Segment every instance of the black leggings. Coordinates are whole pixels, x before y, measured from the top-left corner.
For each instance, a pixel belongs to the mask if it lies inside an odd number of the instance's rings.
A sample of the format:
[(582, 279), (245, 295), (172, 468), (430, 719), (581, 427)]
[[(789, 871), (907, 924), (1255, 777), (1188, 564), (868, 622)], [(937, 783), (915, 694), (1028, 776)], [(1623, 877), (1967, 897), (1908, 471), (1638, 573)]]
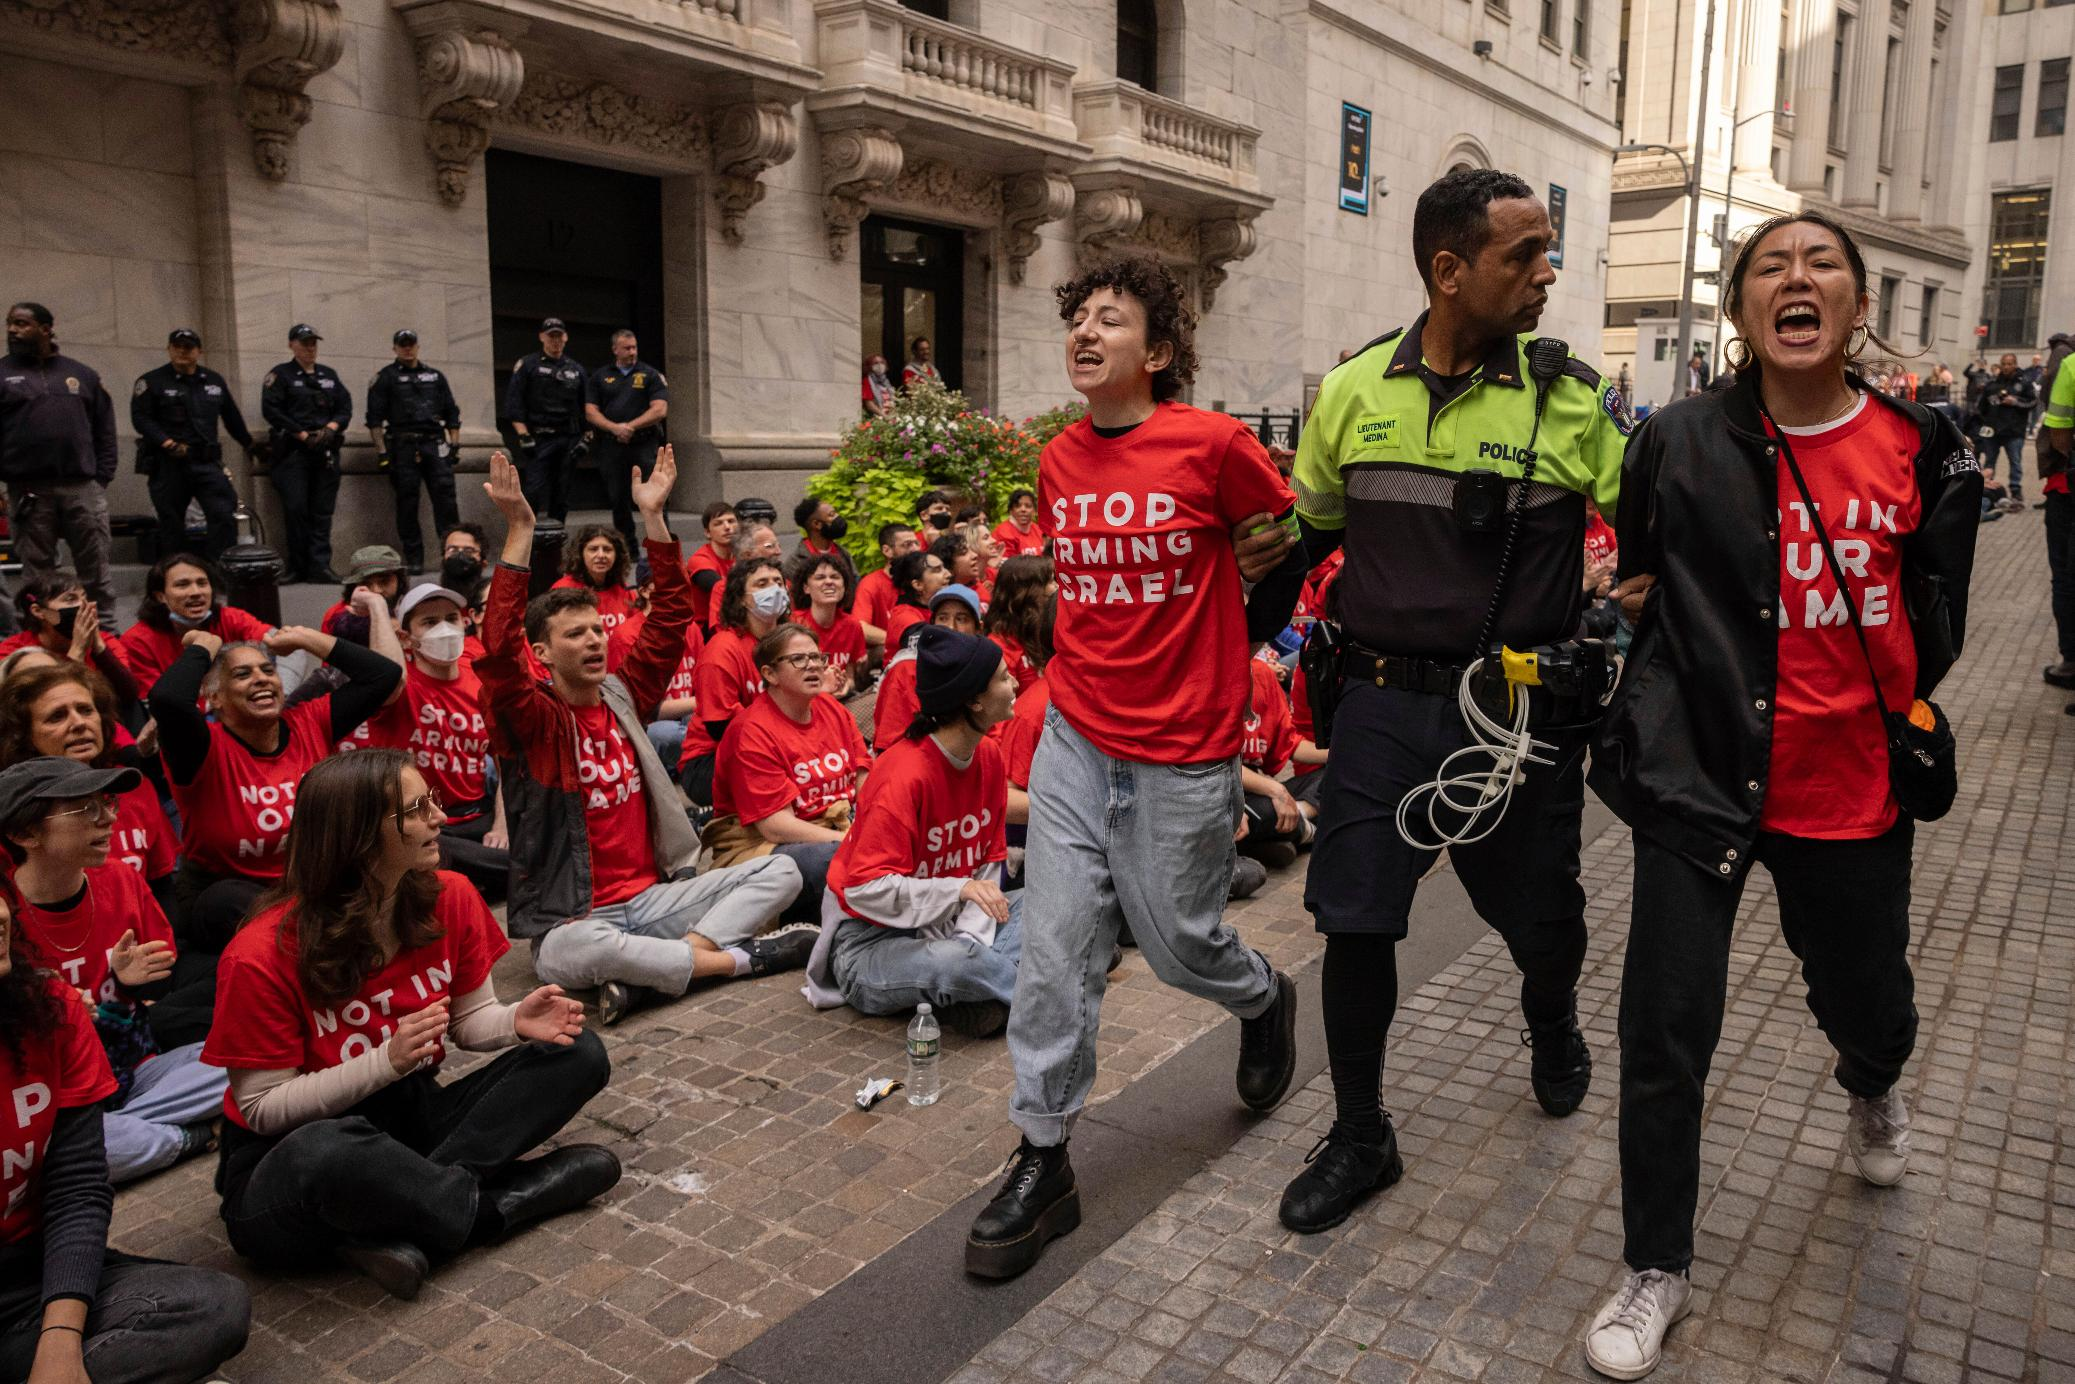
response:
[(206, 953), (178, 952), (176, 956), (168, 991), (146, 1009), (146, 1021), (161, 1052), (203, 1041), (208, 1035), (213, 1017), (218, 956)]
[(1301, 814), (1298, 823), (1287, 832), (1277, 828), (1274, 802), (1265, 795), (1245, 793), (1244, 808), (1248, 821), (1247, 837), (1237, 845), (1241, 854), (1257, 855), (1261, 848), (1279, 844), (1300, 844), (1306, 839), (1307, 825)]
[(475, 815), (465, 822), (445, 824), (441, 834), (441, 862), (443, 867), (460, 873), (474, 885), (488, 904), (502, 903), (507, 896), (510, 860), (508, 851), (487, 846), (482, 842), (495, 820), (493, 799), (480, 804), (458, 807), (457, 811), (473, 810)]
[(223, 951), (269, 883), (243, 877), (213, 875), (192, 864), (183, 864), (174, 881), (177, 912), (173, 922), (177, 947), (180, 951), (217, 955)]

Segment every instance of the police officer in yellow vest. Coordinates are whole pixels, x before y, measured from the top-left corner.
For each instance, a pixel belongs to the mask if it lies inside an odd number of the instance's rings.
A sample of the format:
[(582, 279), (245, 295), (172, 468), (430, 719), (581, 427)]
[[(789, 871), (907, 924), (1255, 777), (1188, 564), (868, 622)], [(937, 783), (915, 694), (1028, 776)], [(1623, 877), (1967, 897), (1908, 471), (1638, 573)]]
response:
[[(1579, 639), (1587, 497), (1613, 514), (1628, 423), (1618, 392), (1557, 340), (1531, 337), (1553, 285), (1551, 218), (1525, 181), (1491, 169), (1452, 172), (1420, 195), (1412, 245), (1431, 305), (1409, 328), (1383, 336), (1327, 374), (1300, 443), (1293, 481), (1310, 561), (1345, 543), (1346, 564), (1305, 653), (1316, 723), (1332, 745), (1305, 901), (1326, 941), (1322, 995), (1337, 1118), (1280, 1204), (1283, 1223), (1307, 1234), (1341, 1223), (1362, 1198), (1398, 1179), (1403, 1168), (1379, 1092), (1384, 1042), (1397, 1000), (1396, 954), (1418, 882), (1444, 847), (1480, 916), (1504, 937), (1520, 970), (1534, 1094), (1552, 1116), (1571, 1113), (1587, 1093), (1592, 1063), (1576, 1020), (1575, 989), (1586, 946), (1579, 868), (1582, 763), (1590, 722), (1612, 677), (1600, 644)], [(1491, 790), (1508, 779), (1503, 751), (1450, 758), (1473, 741), (1460, 700), (1471, 665), (1501, 645), (1517, 654), (1491, 658), (1467, 686), (1493, 740), (1518, 744), (1520, 706), (1538, 747), (1508, 799)], [(1476, 776), (1439, 797), (1427, 785), (1455, 775)], [(1481, 815), (1456, 810), (1491, 798)]]

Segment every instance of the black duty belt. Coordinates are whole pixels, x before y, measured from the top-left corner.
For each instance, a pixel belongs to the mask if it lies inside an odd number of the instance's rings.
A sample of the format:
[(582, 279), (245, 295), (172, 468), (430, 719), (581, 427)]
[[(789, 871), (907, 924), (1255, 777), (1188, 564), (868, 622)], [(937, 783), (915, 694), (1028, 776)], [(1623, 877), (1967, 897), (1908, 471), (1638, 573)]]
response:
[(1433, 695), (1452, 696), (1456, 694), (1466, 670), (1465, 666), (1446, 664), (1427, 658), (1381, 654), (1352, 643), (1347, 650), (1343, 676), (1347, 682), (1369, 682), (1379, 687), (1394, 687)]

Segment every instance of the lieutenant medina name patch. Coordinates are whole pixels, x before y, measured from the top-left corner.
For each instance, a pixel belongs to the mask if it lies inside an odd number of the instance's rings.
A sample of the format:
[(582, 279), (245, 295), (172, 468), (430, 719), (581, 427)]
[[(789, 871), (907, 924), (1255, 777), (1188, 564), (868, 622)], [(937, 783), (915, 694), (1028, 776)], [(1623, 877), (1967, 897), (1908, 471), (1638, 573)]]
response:
[(1355, 439), (1358, 446), (1364, 447), (1393, 445), (1396, 440), (1398, 418), (1394, 415), (1370, 415), (1358, 419), (1355, 424)]

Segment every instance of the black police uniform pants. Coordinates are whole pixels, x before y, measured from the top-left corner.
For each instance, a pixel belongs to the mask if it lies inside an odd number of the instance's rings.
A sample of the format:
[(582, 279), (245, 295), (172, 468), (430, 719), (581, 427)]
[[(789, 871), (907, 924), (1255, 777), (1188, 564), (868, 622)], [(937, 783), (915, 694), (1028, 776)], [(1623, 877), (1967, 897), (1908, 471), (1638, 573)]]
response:
[(659, 441), (652, 435), (623, 445), (602, 431), (595, 437), (591, 454), (597, 465), (609, 500), (614, 525), (627, 541), (630, 552), (641, 553), (640, 536), (635, 527), (631, 496), (631, 471), (637, 465), (644, 481), (654, 470)]
[[(1747, 872), (1727, 878), (1637, 834), (1631, 928), (1624, 964), (1619, 1025), (1621, 1056), (1619, 1136), (1626, 1259), (1632, 1268), (1683, 1272), (1692, 1262), (1705, 1088), (1726, 1008), (1732, 932)], [(1809, 1008), (1839, 1056), (1835, 1077), (1848, 1093), (1874, 1099), (1893, 1088), (1914, 1048), (1917, 1021), (1908, 951), (1913, 824), (1905, 817), (1880, 838), (1824, 841), (1761, 833), (1752, 853), (1774, 879), (1783, 937), (1801, 964)]]
[(389, 438), (390, 478), (395, 497), (397, 528), (402, 552), (413, 571), (423, 570), (425, 551), (419, 516), (421, 487), (429, 495), (437, 534), (444, 534), (460, 521), (451, 461), (439, 454), (445, 436), (441, 436)]
[(265, 1137), (227, 1125), (217, 1177), (229, 1242), (243, 1256), (270, 1267), (313, 1268), (328, 1266), (343, 1241), (410, 1242), (438, 1258), (498, 1236), (502, 1230), (481, 1191), (496, 1188), (521, 1157), (560, 1130), (606, 1085), (610, 1061), (598, 1035), (586, 1029), (568, 1048), (534, 1041), (512, 1048), (458, 1080), (442, 1084), (430, 1070), (413, 1073), (333, 1118), (313, 1121), (281, 1136)]
[(332, 524), (340, 480), (335, 451), (328, 447), (310, 447), (289, 443), (285, 451), (274, 459), (272, 475), (284, 512), (286, 545), (283, 551), (284, 560), (292, 569), (291, 580), (329, 581)]
[[(96, 1300), (88, 1312), (82, 1348), (84, 1364), (94, 1384), (182, 1384), (213, 1376), (216, 1367), (242, 1352), (250, 1324), (250, 1292), (238, 1278), (214, 1270), (152, 1260), (106, 1250)], [(40, 1339), (43, 1314), (41, 1237), (31, 1236), (0, 1250), (0, 1380), (28, 1379)]]
[[(1396, 1003), (1395, 943), (1405, 936), (1416, 886), (1438, 854), (1406, 843), (1396, 828), (1397, 807), (1409, 791), (1439, 775), (1443, 760), (1469, 741), (1456, 698), (1350, 682), (1337, 705), (1330, 760), (1321, 777), (1319, 831), (1307, 880), (1305, 903), (1328, 942), (1323, 968), (1322, 1008), (1339, 1124), (1367, 1143), (1382, 1138), (1379, 1085), (1387, 1033)], [(1497, 827), (1481, 840), (1449, 848), (1452, 863), (1479, 916), (1503, 937), (1522, 976), (1522, 1013), (1530, 1024), (1557, 1022), (1569, 1014), (1586, 947), (1579, 859), (1586, 731), (1545, 729), (1537, 735), (1557, 745), (1552, 766), (1531, 766)], [(1423, 808), (1418, 819), (1420, 834), (1427, 833)]]
[(2075, 494), (2048, 491), (2045, 496), (2045, 531), (2050, 579), (2051, 607), (2056, 626), (2058, 648), (2062, 662), (2075, 662)]
[(217, 462), (160, 456), (148, 480), (148, 491), (158, 519), (161, 557), (190, 550), (187, 534), (186, 516), (190, 503), (199, 501), (204, 514), (207, 534), (201, 554), (212, 561), (236, 542), (235, 510), (238, 496), (229, 478)]
[(563, 520), (567, 517), (570, 474), (576, 464), (573, 455), (578, 439), (578, 434), (547, 434), (535, 431), (529, 434), (536, 439), (534, 447), (519, 452), (520, 479), (523, 493), (537, 515)]

